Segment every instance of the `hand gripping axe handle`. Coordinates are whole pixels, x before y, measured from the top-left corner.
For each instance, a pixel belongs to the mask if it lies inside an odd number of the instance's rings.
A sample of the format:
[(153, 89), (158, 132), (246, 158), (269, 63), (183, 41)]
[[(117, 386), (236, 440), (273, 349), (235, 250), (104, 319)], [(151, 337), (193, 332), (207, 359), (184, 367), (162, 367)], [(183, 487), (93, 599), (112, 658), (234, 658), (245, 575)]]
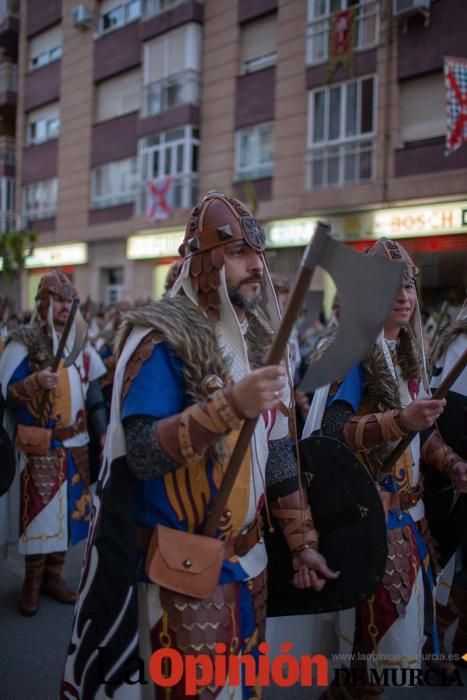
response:
[[(51, 366), (52, 372), (57, 372), (61, 360), (65, 349), (68, 337), (70, 333), (75, 316), (79, 306), (80, 301), (79, 298), (75, 298), (72, 303), (63, 332), (60, 338), (59, 345)], [(46, 406), (49, 390), (44, 390), (39, 408), (39, 416), (42, 416)]]
[[(359, 305), (351, 312), (351, 300), (342, 299), (345, 313), (356, 316), (373, 313), (372, 324), (363, 324), (364, 338), (357, 342), (353, 333), (353, 351), (342, 338), (338, 343), (339, 333), (329, 352), (315, 363), (313, 376), (306, 375), (306, 391), (335, 380), (347, 372), (364, 354), (382, 326), (401, 284), (403, 268), (402, 264), (361, 255), (332, 239), (329, 225), (318, 221), (313, 236), (305, 251), (297, 278), (281, 323), (264, 362), (265, 365), (281, 363), (288, 340), (309, 288), (312, 275), (317, 265), (327, 270), (335, 279), (338, 287), (346, 294), (357, 293), (355, 304)], [(245, 453), (249, 445), (259, 417), (252, 419), (246, 419), (241, 430), (222, 483), (208, 516), (204, 530), (205, 535), (214, 536), (236, 479)], [(353, 325), (350, 318), (348, 324), (344, 324), (344, 330)], [(367, 271), (372, 273), (369, 280), (364, 279)], [(375, 301), (382, 302), (376, 309)], [(362, 327), (357, 322), (357, 330)]]
[[(467, 348), (453, 366), (431, 398), (438, 400), (445, 398), (449, 390), (463, 371), (467, 364)], [(409, 433), (406, 437), (402, 439), (393, 451), (388, 457), (382, 466), (383, 471), (389, 471), (408, 447), (418, 432), (414, 431)]]

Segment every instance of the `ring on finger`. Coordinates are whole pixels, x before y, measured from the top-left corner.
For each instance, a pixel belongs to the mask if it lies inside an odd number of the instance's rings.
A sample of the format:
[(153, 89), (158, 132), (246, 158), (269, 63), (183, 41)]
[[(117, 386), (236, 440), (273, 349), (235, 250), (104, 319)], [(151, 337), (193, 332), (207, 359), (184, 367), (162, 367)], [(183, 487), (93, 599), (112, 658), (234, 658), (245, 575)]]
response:
[(279, 397), (280, 393), (278, 390), (275, 390), (274, 393), (274, 398), (277, 399)]

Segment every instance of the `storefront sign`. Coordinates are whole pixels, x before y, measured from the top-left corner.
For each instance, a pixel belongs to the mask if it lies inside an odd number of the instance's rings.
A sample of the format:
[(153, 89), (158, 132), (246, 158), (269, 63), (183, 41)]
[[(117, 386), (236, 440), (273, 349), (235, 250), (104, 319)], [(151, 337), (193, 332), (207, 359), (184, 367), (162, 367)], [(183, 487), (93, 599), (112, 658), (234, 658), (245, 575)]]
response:
[(265, 225), (267, 237), (267, 247), (272, 248), (277, 248), (301, 246), (306, 246), (310, 241), (313, 235), (316, 223), (319, 219), (306, 218), (301, 219), (295, 219), (274, 221)]
[(389, 236), (394, 238), (408, 236), (429, 235), (458, 232), (459, 233), (467, 231), (467, 202), (460, 203), (409, 208), (398, 208), (376, 211), (373, 216), (372, 237)]
[(145, 234), (142, 232), (129, 238), (127, 244), (127, 258), (136, 260), (141, 259), (164, 258), (178, 256), (178, 249), (184, 237), (184, 230), (168, 232), (162, 232), (158, 234), (151, 233)]
[(72, 244), (66, 244), (59, 246), (42, 247), (34, 249), (32, 255), (25, 259), (25, 268), (38, 268), (59, 267), (67, 265), (77, 265), (87, 263), (88, 258), (87, 253), (87, 243), (74, 243)]

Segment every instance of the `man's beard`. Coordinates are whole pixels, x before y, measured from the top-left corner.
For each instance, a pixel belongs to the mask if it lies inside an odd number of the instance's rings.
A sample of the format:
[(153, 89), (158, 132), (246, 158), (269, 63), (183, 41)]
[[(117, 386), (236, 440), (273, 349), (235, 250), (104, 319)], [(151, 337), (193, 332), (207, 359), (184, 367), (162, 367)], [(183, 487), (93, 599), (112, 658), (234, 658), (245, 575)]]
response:
[[(227, 292), (232, 305), (245, 311), (254, 311), (263, 300), (264, 282), (262, 278), (249, 278), (238, 285), (232, 286), (227, 283)], [(261, 283), (261, 289), (258, 295), (251, 296), (244, 294), (240, 291), (241, 285), (247, 282), (252, 282), (252, 281)]]

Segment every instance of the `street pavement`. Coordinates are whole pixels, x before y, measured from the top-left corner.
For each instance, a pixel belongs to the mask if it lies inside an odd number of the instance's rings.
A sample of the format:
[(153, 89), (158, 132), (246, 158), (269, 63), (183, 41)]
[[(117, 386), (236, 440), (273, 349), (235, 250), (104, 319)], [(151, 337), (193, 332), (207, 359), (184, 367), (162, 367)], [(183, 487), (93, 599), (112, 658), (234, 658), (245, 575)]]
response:
[[(16, 609), (23, 576), (23, 559), (12, 551), (8, 559), (0, 562), (0, 700), (56, 700), (72, 623), (73, 607), (60, 604), (48, 598), (42, 597), (38, 614), (31, 618), (22, 617)], [(463, 669), (461, 676), (464, 686), (440, 687), (392, 688), (384, 690), (384, 700), (464, 700), (467, 696), (467, 671)], [(286, 688), (272, 686), (263, 693), (264, 700), (316, 700), (323, 690), (298, 687)], [(63, 575), (71, 587), (78, 587), (84, 548), (82, 544), (69, 551)]]

